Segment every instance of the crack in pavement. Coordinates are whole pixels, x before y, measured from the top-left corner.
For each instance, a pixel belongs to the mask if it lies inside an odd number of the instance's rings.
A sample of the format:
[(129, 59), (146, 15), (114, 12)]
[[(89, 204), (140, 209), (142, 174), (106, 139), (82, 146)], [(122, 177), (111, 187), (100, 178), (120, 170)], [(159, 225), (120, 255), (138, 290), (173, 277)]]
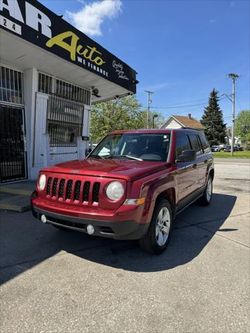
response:
[[(216, 236), (224, 238), (232, 242), (240, 245), (249, 249), (250, 247), (250, 246), (247, 245), (243, 243), (238, 241), (225, 236), (221, 234), (218, 234), (217, 231), (213, 234)], [(213, 233), (210, 230), (200, 226), (197, 226), (197, 228), (207, 231), (211, 233)]]
[[(232, 242), (243, 246), (249, 249), (250, 247), (250, 246), (238, 241), (217, 233), (219, 230), (215, 231), (217, 232), (212, 232), (211, 230), (204, 227), (202, 225), (210, 222), (214, 222), (223, 221), (225, 218), (226, 217), (222, 218), (210, 220), (203, 221), (199, 223), (194, 223), (188, 224), (184, 226), (175, 228), (177, 230), (179, 230), (191, 227), (196, 227), (199, 229), (204, 230), (219, 237), (225, 238), (226, 239)], [(248, 212), (243, 214), (237, 214), (229, 217), (242, 216), (247, 215), (250, 213)], [(188, 222), (182, 219), (183, 222), (188, 223)]]
[(188, 224), (187, 226), (178, 227), (175, 229), (181, 229), (189, 226), (193, 226), (207, 223), (212, 222), (214, 222), (222, 220), (228, 218), (236, 217), (241, 216), (248, 215), (250, 212), (250, 211), (245, 213), (239, 214), (237, 214), (229, 216), (222, 216), (218, 218), (206, 220), (203, 221), (190, 224), (189, 222), (184, 219), (180, 218), (180, 221), (182, 221)]

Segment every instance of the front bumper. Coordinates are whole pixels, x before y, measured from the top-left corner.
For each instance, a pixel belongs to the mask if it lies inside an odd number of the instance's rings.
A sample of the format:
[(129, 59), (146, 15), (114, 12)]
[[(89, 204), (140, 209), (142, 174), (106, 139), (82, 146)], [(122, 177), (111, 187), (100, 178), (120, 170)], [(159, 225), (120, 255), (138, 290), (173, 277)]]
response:
[(32, 212), (33, 216), (41, 221), (41, 215), (45, 215), (47, 219), (46, 223), (79, 231), (87, 233), (87, 227), (90, 223), (94, 227), (94, 231), (93, 235), (98, 236), (122, 240), (134, 240), (142, 238), (148, 230), (148, 224), (140, 224), (133, 221), (105, 221), (88, 219), (77, 217), (67, 215), (59, 214), (42, 209), (32, 205)]

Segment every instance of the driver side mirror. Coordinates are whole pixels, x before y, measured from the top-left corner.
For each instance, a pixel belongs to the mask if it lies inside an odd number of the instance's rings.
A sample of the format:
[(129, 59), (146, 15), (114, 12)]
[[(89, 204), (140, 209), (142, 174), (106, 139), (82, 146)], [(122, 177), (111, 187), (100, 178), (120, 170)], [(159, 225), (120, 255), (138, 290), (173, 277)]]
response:
[(181, 155), (180, 154), (176, 160), (176, 163), (183, 162), (190, 162), (195, 160), (196, 158), (196, 152), (193, 150), (187, 150), (183, 151)]

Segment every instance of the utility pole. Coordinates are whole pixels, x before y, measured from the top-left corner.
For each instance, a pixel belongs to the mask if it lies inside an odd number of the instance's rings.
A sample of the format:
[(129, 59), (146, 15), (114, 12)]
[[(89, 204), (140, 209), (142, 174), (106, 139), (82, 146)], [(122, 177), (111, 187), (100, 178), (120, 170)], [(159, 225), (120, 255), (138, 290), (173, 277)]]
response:
[(229, 73), (228, 76), (231, 80), (232, 78), (232, 122), (231, 139), (231, 156), (233, 156), (234, 144), (234, 136), (235, 118), (235, 85), (236, 79), (240, 76), (237, 74), (233, 73)]
[(153, 128), (155, 128), (155, 118), (158, 118), (158, 114), (154, 114), (152, 119), (153, 121)]
[(149, 128), (149, 123), (150, 107), (151, 102), (152, 104), (151, 96), (153, 93), (154, 92), (150, 91), (145, 90), (145, 91), (148, 95), (147, 104), (147, 128)]

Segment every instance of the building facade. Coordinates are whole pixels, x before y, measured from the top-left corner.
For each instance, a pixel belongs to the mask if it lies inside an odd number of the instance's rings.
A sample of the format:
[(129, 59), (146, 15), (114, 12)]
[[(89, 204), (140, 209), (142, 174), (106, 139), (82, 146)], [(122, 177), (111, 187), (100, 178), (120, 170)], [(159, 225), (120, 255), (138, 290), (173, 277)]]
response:
[(35, 179), (39, 171), (42, 167), (72, 159), (80, 159), (85, 157), (85, 152), (88, 146), (89, 118), (92, 103), (111, 99), (136, 93), (136, 72), (122, 61), (35, 0), (0, 0), (0, 182), (15, 181), (25, 179)]

